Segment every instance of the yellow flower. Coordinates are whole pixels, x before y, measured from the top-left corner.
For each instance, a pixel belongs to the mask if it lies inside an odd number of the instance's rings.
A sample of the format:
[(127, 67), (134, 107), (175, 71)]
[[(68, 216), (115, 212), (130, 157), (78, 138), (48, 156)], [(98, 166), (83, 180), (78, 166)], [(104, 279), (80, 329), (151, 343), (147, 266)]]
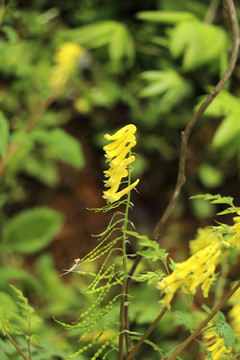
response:
[[(240, 250), (240, 216), (236, 216), (238, 217), (234, 217), (233, 219), (235, 223), (232, 228), (232, 233), (234, 234), (230, 240), (228, 242), (230, 245), (231, 246), (238, 250)], [(237, 214), (240, 215), (240, 211), (239, 210)]]
[(84, 52), (84, 49), (76, 44), (72, 43), (68, 42), (70, 43), (64, 43), (59, 49), (55, 57), (55, 62), (56, 64), (53, 70), (52, 76), (51, 77), (49, 81), (49, 86), (52, 88), (61, 88), (65, 86), (70, 75), (78, 59), (83, 56)]
[(108, 140), (108, 141), (113, 141), (107, 145), (103, 148), (105, 152), (106, 161), (110, 166), (109, 170), (104, 171), (105, 177), (109, 179), (105, 181), (105, 187), (109, 187), (109, 189), (103, 192), (103, 198), (111, 203), (119, 200), (123, 196), (133, 189), (138, 183), (139, 179), (125, 188), (119, 191), (119, 187), (123, 178), (129, 176), (129, 165), (135, 160), (135, 156), (130, 154), (131, 150), (136, 144), (135, 134), (136, 130), (136, 125), (130, 124), (122, 128), (112, 135), (107, 134), (103, 136)]
[(228, 358), (227, 354), (231, 353), (231, 349), (227, 349), (224, 344), (224, 340), (217, 333), (216, 326), (214, 326), (207, 329), (204, 331), (203, 336), (204, 340), (206, 340), (205, 345), (207, 349), (211, 354), (213, 360), (227, 359)]
[(220, 248), (220, 244), (219, 243), (212, 245), (210, 245), (199, 251), (184, 262), (175, 264), (176, 268), (171, 275), (165, 277), (158, 283), (158, 287), (161, 291), (165, 295), (161, 302), (164, 306), (170, 307), (170, 303), (176, 291), (180, 288), (186, 293), (194, 295), (198, 286), (201, 285), (204, 297), (208, 297), (208, 293), (211, 285), (215, 278), (215, 268), (218, 262), (221, 253)]
[[(232, 327), (235, 335), (239, 338), (240, 336), (240, 289), (238, 289), (230, 299), (229, 302), (233, 306), (228, 313), (229, 318), (230, 320), (230, 324)], [(232, 286), (233, 287), (235, 284), (232, 285)]]
[(213, 232), (210, 227), (206, 227), (198, 230), (196, 238), (190, 242), (189, 247), (190, 245), (191, 254), (194, 254), (206, 247), (206, 246), (217, 243), (220, 243), (221, 241), (220, 237), (216, 235), (217, 234)]

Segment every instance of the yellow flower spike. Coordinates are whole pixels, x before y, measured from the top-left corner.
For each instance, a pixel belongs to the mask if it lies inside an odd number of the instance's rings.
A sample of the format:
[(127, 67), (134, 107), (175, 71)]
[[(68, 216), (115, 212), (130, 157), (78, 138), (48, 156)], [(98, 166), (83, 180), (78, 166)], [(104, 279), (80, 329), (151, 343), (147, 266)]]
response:
[(78, 59), (82, 57), (84, 53), (84, 49), (78, 45), (74, 43), (67, 42), (62, 45), (61, 46), (55, 56), (55, 62), (56, 64), (53, 70), (53, 73), (49, 81), (49, 86), (54, 89), (57, 88), (63, 88), (66, 84), (71, 73)]
[[(240, 216), (236, 216), (238, 217), (234, 217), (233, 219), (235, 223), (232, 227), (232, 233), (234, 234), (230, 240), (228, 242), (229, 245), (233, 247), (237, 250), (240, 250)], [(239, 210), (237, 214), (240, 215), (240, 214)]]
[(131, 155), (131, 148), (136, 145), (135, 133), (137, 129), (135, 125), (130, 124), (125, 126), (112, 135), (107, 134), (103, 136), (108, 140), (113, 142), (107, 145), (103, 148), (105, 152), (106, 161), (110, 166), (109, 170), (104, 171), (105, 177), (109, 179), (105, 181), (105, 187), (109, 187), (109, 189), (103, 192), (103, 198), (107, 200), (108, 203), (112, 203), (121, 199), (125, 195), (131, 191), (138, 183), (139, 179), (131, 184), (129, 183), (127, 187), (119, 191), (119, 187), (121, 184), (121, 180), (125, 177), (129, 175), (129, 165), (135, 160), (135, 156)]
[(125, 148), (126, 148), (126, 144), (129, 143), (129, 146), (132, 147), (136, 144), (135, 140), (135, 136), (133, 135), (126, 135), (125, 137), (121, 139), (121, 143), (115, 148), (111, 150), (108, 150), (104, 149), (106, 152), (105, 157), (109, 160), (117, 156), (122, 153)]

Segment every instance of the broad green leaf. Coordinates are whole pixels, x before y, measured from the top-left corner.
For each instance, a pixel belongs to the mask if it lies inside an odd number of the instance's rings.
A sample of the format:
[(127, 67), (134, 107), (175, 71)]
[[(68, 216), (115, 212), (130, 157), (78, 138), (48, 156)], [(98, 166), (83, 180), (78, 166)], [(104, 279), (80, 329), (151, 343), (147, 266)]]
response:
[(85, 47), (92, 48), (97, 48), (105, 45), (109, 45), (109, 54), (110, 58), (116, 65), (120, 60), (127, 59), (127, 66), (131, 65), (134, 55), (134, 49), (132, 40), (131, 36), (129, 32), (125, 26), (119, 22), (113, 21), (103, 21), (101, 22), (84, 26), (83, 27), (65, 31), (60, 34), (60, 38), (63, 40), (69, 40), (77, 43)]
[(140, 74), (140, 77), (149, 84), (141, 90), (139, 95), (144, 98), (146, 97), (161, 96), (159, 103), (160, 108), (167, 108), (169, 109), (180, 103), (182, 100), (190, 95), (192, 91), (192, 85), (187, 81), (174, 70), (168, 70), (166, 71), (147, 71)]
[(88, 25), (82, 27), (64, 31), (60, 34), (60, 38), (64, 41), (71, 41), (79, 44), (86, 47), (92, 48), (96, 48), (110, 43), (112, 34), (115, 23), (114, 21), (104, 21), (102, 22), (96, 23)]
[(162, 11), (145, 11), (137, 13), (137, 17), (138, 19), (152, 22), (157, 22), (163, 24), (175, 24), (179, 22), (190, 21), (188, 20), (193, 20), (196, 18), (194, 14), (186, 12), (163, 11)]
[(124, 25), (116, 23), (114, 27), (114, 28), (109, 45), (109, 54), (112, 61), (117, 65), (119, 64), (121, 60), (125, 58), (128, 59), (129, 65), (131, 65), (134, 55), (134, 50), (131, 37), (127, 29)]
[(23, 171), (27, 174), (35, 178), (39, 181), (40, 181), (49, 186), (54, 186), (58, 184), (59, 178), (58, 170), (56, 164), (51, 160), (32, 154), (26, 158), (26, 159), (23, 165)]
[(235, 149), (238, 148), (240, 132), (240, 99), (225, 91), (223, 89), (205, 111), (205, 115), (216, 117), (224, 117), (214, 136), (212, 144), (215, 148), (235, 146)]
[(8, 122), (3, 113), (0, 110), (0, 156), (3, 156), (5, 153), (8, 146), (9, 136), (9, 127)]
[(84, 165), (84, 156), (81, 147), (80, 143), (75, 138), (71, 136), (61, 129), (55, 129), (48, 131), (39, 129), (34, 131), (31, 136), (34, 140), (46, 146), (46, 153), (48, 157), (65, 162), (69, 164), (78, 169)]
[(9, 287), (9, 283), (12, 281), (20, 280), (22, 284), (27, 284), (28, 287), (38, 292), (43, 291), (40, 283), (36, 277), (35, 277), (25, 270), (24, 270), (20, 268), (16, 268), (8, 266), (1, 266), (0, 269), (0, 285), (1, 289), (8, 291)]
[(189, 71), (194, 70), (202, 66), (210, 64), (214, 64), (215, 72), (220, 71), (221, 74), (225, 69), (221, 69), (221, 65), (226, 63), (225, 57), (227, 57), (228, 49), (228, 40), (225, 32), (218, 27), (196, 21), (190, 21), (177, 24), (175, 28), (170, 33), (170, 50), (173, 56), (177, 58), (183, 54), (183, 66), (184, 70)]
[(2, 248), (9, 249), (12, 251), (22, 253), (33, 253), (41, 250), (50, 244), (61, 228), (63, 221), (62, 215), (56, 211), (47, 207), (37, 207), (23, 211), (8, 221), (3, 230)]

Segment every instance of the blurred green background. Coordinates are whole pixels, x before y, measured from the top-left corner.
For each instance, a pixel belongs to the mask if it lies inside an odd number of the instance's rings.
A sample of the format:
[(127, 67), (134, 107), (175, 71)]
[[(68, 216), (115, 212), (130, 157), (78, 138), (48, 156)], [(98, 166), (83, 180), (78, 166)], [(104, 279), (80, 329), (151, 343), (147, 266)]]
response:
[[(44, 325), (38, 325), (36, 331), (43, 339), (44, 359), (64, 359), (69, 351), (75, 351), (77, 334), (68, 334), (52, 320), (52, 315), (70, 321), (77, 317), (88, 301), (80, 292), (82, 284), (77, 276), (58, 277), (64, 270), (72, 266), (75, 259), (83, 256), (96, 245), (90, 234), (101, 232), (109, 220), (108, 215), (95, 213), (86, 209), (105, 205), (102, 198), (104, 161), (102, 147), (105, 143), (103, 135), (114, 131), (131, 122), (137, 126), (136, 160), (132, 178), (140, 178), (140, 183), (131, 198), (135, 205), (130, 215), (140, 233), (150, 234), (169, 201), (176, 182), (181, 134), (199, 104), (225, 71), (231, 49), (231, 35), (229, 21), (220, 1), (198, 0), (152, 0), (148, 1), (52, 0), (19, 1), (11, 0), (6, 2), (5, 11), (0, 31), (0, 154), (4, 160), (10, 143), (17, 140), (19, 148), (9, 159), (0, 179), (0, 219), (1, 223), (0, 264), (0, 304), (5, 305), (14, 311), (13, 293), (8, 284), (14, 284), (26, 294), (44, 319)], [(201, 200), (189, 200), (189, 196), (209, 192), (233, 197), (239, 203), (240, 134), (239, 65), (237, 65), (231, 80), (197, 123), (190, 140), (186, 165), (187, 180), (175, 210), (164, 231), (161, 243), (176, 260), (185, 259), (188, 251), (188, 242), (194, 235), (198, 227), (205, 226), (213, 221), (217, 209)], [(60, 46), (66, 42), (72, 42), (82, 47), (84, 53), (78, 60), (66, 87), (42, 114), (28, 134), (21, 132), (29, 119), (51, 94), (49, 82), (54, 65), (54, 57)], [(140, 300), (133, 312), (133, 319), (139, 327), (152, 322), (154, 309), (159, 307), (157, 292), (153, 286), (150, 301), (142, 288), (138, 286), (135, 297)], [(1, 338), (0, 358), (14, 360), (19, 358), (5, 338)], [(145, 317), (139, 316), (142, 306), (152, 300), (151, 311), (145, 313)], [(36, 350), (32, 359), (43, 359)], [(171, 338), (170, 320), (166, 319), (165, 329), (169, 328)], [(128, 252), (133, 252), (136, 244), (131, 244)], [(158, 329), (153, 336), (158, 337), (162, 329)], [(117, 319), (117, 308), (112, 316)], [(162, 341), (169, 345), (167, 338)]]

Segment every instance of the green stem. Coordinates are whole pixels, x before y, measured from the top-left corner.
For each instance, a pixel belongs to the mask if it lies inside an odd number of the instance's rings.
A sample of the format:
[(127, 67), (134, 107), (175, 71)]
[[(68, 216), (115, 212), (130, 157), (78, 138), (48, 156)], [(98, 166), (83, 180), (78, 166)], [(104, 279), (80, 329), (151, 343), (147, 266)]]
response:
[[(127, 201), (125, 210), (124, 221), (122, 231), (122, 264), (124, 276), (122, 287), (122, 296), (120, 308), (120, 323), (119, 346), (119, 360), (123, 360), (124, 352), (124, 338), (125, 336), (127, 348), (129, 348), (129, 338), (128, 333), (124, 333), (124, 331), (128, 326), (128, 305), (127, 282), (127, 278), (128, 274), (127, 271), (126, 246), (127, 240), (126, 233), (128, 222), (128, 218), (130, 203), (130, 190), (127, 194)], [(131, 170), (129, 167), (128, 176), (128, 182), (127, 186), (129, 186), (131, 182)], [(131, 155), (129, 152), (129, 156)]]

